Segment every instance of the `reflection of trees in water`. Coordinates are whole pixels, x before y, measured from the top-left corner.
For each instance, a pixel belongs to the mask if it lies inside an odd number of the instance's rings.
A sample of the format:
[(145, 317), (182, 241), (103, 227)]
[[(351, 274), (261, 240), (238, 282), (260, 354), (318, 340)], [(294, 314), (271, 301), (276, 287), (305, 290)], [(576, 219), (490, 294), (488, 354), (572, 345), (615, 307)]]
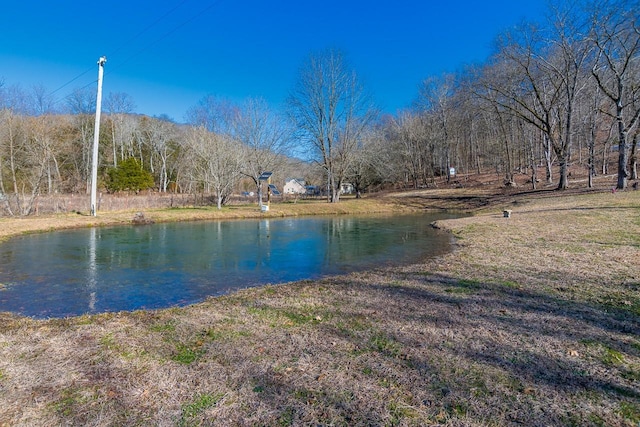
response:
[(192, 302), (210, 295), (264, 283), (278, 283), (366, 268), (392, 262), (410, 262), (429, 253), (429, 245), (447, 250), (450, 236), (434, 234), (429, 224), (435, 218), (397, 216), (392, 218), (340, 217), (266, 219), (255, 221), (225, 221), (147, 225), (132, 227), (110, 227), (35, 235), (3, 243), (0, 247), (0, 283), (6, 283), (0, 302), (0, 310), (19, 310), (25, 314), (64, 315), (147, 307), (160, 307), (184, 301)]
[(398, 246), (415, 243), (418, 238), (423, 235), (420, 231), (423, 227), (415, 217), (397, 217), (392, 219), (386, 218), (360, 218), (347, 217), (343, 218), (335, 218), (324, 225), (324, 235), (329, 249), (325, 254), (325, 261), (328, 265), (337, 264), (346, 264), (359, 260), (368, 259), (372, 261), (386, 261), (388, 257), (384, 255), (394, 250), (399, 250)]

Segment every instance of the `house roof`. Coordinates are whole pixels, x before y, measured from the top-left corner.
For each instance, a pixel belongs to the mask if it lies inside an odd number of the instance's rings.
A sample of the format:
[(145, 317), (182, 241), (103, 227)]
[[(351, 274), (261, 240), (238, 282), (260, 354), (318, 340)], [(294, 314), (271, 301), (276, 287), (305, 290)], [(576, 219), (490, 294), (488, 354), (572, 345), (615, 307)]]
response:
[(302, 186), (306, 186), (304, 185), (306, 184), (304, 180), (299, 178), (289, 178), (285, 180), (285, 184), (287, 183), (294, 182)]

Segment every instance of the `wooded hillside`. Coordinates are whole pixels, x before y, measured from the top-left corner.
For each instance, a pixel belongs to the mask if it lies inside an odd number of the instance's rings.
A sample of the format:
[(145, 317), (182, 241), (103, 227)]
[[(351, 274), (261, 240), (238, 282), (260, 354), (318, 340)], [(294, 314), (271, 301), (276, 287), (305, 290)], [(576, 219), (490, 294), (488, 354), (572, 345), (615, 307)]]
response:
[[(286, 178), (297, 177), (328, 191), (331, 201), (338, 201), (341, 184), (349, 182), (358, 193), (383, 187), (435, 187), (438, 178), (492, 172), (502, 177), (504, 185), (514, 185), (516, 174), (528, 174), (530, 186), (551, 185), (563, 190), (571, 186), (570, 166), (588, 178), (587, 187), (598, 174), (618, 173), (616, 188), (623, 189), (636, 179), (640, 108), (640, 29), (637, 0), (566, 5), (550, 9), (546, 23), (526, 23), (497, 36), (494, 54), (483, 63), (468, 66), (457, 73), (428, 77), (420, 84), (413, 107), (393, 115), (377, 115), (358, 77), (340, 52), (330, 50), (312, 54), (301, 71), (285, 111), (276, 111), (259, 98), (236, 103), (208, 95), (186, 113), (187, 124), (178, 124), (165, 117), (149, 117), (133, 114), (135, 103), (126, 93), (110, 93), (105, 100), (105, 115), (101, 125), (98, 186), (104, 192), (152, 190), (157, 192), (199, 195), (222, 206), (235, 191), (262, 191), (258, 177), (268, 170), (280, 186)], [(34, 213), (35, 200), (43, 194), (84, 194), (89, 189), (95, 105), (92, 89), (79, 89), (59, 101), (41, 87), (24, 90), (18, 85), (0, 84), (0, 203), (2, 215), (28, 215)], [(126, 182), (143, 183), (122, 186), (123, 173), (142, 175)], [(122, 172), (129, 159), (136, 159), (139, 169)]]

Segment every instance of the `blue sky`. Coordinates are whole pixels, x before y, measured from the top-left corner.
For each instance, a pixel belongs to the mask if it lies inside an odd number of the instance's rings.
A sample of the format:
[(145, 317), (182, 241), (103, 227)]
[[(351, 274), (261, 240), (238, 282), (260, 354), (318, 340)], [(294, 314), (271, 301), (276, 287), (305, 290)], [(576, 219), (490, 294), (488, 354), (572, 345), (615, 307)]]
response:
[(484, 61), (491, 52), (493, 40), (500, 32), (525, 20), (542, 21), (547, 9), (547, 0), (469, 0), (449, 1), (413, 0), (375, 1), (331, 0), (316, 2), (297, 0), (248, 1), (218, 0), (95, 1), (87, 2), (60, 0), (54, 1), (7, 1), (0, 19), (0, 78), (8, 85), (18, 84), (26, 90), (41, 83), (60, 100), (74, 89), (85, 86), (95, 88), (98, 57), (107, 56), (103, 92), (125, 92), (132, 96), (137, 106), (136, 112), (151, 115), (166, 114), (179, 122), (184, 120), (185, 111), (209, 93), (238, 102), (248, 97), (263, 97), (275, 108), (282, 107), (304, 60), (311, 52), (330, 47), (342, 50), (374, 96), (382, 111), (392, 114), (408, 106), (416, 96), (419, 83), (426, 77), (456, 71), (466, 64)]

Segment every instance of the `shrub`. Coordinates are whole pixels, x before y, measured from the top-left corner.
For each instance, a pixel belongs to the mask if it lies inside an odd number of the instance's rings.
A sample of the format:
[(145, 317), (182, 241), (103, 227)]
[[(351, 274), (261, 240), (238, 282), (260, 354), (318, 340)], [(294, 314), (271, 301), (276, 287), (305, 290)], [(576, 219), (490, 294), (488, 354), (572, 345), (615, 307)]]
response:
[(107, 188), (109, 192), (126, 191), (131, 191), (138, 192), (145, 189), (152, 188), (154, 184), (153, 176), (148, 171), (144, 170), (137, 160), (132, 157), (121, 161), (118, 166), (108, 170), (108, 177)]

